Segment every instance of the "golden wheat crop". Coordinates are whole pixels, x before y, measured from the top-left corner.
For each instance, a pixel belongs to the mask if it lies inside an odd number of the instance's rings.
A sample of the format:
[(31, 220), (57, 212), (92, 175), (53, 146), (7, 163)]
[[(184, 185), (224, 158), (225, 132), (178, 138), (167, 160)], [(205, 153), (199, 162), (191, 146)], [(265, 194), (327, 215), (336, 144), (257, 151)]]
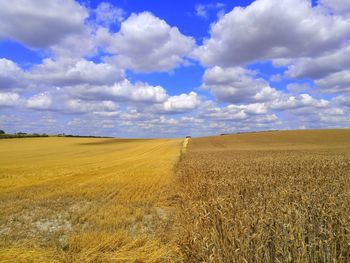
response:
[[(322, 131), (301, 131), (254, 133), (183, 140), (124, 140), (112, 139), (56, 138), (16, 139), (0, 141), (0, 262), (7, 262), (350, 262), (350, 130), (326, 130)], [(181, 150), (182, 154), (175, 178), (172, 170)]]
[(326, 130), (322, 131), (297, 131), (256, 133), (192, 139), (185, 154), (179, 163), (177, 172), (178, 180), (174, 195), (178, 201), (179, 213), (177, 219), (179, 258), (184, 262), (350, 262), (350, 130)]
[(180, 154), (182, 140), (132, 140), (69, 138), (29, 138), (27, 139), (0, 140), (0, 262), (166, 262), (171, 260), (172, 253), (176, 250), (168, 235), (172, 219), (167, 195), (172, 179), (172, 169)]

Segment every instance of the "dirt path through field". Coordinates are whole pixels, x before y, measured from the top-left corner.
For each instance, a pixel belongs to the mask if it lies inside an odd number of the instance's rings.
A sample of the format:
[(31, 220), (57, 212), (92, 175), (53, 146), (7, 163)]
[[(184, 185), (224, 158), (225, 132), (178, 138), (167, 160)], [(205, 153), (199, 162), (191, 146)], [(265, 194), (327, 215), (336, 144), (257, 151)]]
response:
[(182, 154), (186, 153), (188, 143), (190, 139), (191, 138), (185, 138), (184, 142), (183, 143), (182, 150)]

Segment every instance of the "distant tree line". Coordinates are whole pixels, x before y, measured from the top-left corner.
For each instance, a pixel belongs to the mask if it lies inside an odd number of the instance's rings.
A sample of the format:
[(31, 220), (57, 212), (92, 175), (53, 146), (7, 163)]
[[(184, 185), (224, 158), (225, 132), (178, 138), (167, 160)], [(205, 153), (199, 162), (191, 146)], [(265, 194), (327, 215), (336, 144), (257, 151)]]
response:
[(7, 134), (4, 130), (0, 130), (0, 139), (4, 139), (19, 138), (23, 138), (40, 137), (48, 137), (48, 135), (44, 133), (45, 134), (31, 133), (20, 132), (12, 134)]
[[(8, 134), (3, 130), (0, 129), (0, 139), (20, 138), (42, 137), (49, 137), (49, 135), (45, 134), (46, 133), (41, 134), (35, 133), (31, 133), (19, 132), (12, 134)], [(62, 133), (61, 134), (53, 135), (50, 136), (66, 137), (86, 138), (112, 138), (114, 137), (100, 136), (87, 136), (77, 135), (73, 135)]]
[(64, 133), (56, 135), (59, 137), (69, 137), (84, 138), (112, 138), (114, 137), (102, 136), (90, 136), (92, 135), (88, 136), (79, 135), (75, 135), (65, 134)]
[(276, 129), (277, 130), (270, 130), (254, 131), (244, 131), (233, 133), (221, 133), (220, 136), (230, 135), (235, 134), (239, 134), (254, 133), (258, 133), (271, 132), (280, 131)]

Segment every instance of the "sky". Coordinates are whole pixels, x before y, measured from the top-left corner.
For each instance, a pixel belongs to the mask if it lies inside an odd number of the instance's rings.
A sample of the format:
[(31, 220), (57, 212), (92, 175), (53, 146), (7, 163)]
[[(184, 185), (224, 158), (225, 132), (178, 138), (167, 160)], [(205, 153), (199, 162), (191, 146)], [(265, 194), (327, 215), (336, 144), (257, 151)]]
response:
[(22, 132), (56, 134), (60, 133), (86, 135), (122, 137), (166, 137), (201, 136), (250, 131), (297, 129), (341, 128), (350, 127), (350, 0), (237, 0), (233, 1), (185, 0), (118, 0), (114, 1), (82, 0), (0, 0), (0, 128), (9, 133)]

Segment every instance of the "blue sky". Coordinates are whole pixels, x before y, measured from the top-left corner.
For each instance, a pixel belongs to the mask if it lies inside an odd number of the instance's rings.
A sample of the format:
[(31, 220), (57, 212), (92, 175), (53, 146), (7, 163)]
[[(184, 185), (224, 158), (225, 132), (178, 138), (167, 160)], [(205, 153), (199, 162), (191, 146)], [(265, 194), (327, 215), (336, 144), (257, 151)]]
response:
[(319, 0), (191, 1), (147, 1), (125, 0), (115, 1), (55, 0), (49, 1), (23, 0), (0, 1), (0, 129), (11, 132), (65, 133), (87, 135), (105, 135), (119, 137), (179, 137), (188, 135), (199, 136), (242, 131), (253, 131), (275, 129), (340, 128), (350, 126), (350, 2), (339, 0)]

